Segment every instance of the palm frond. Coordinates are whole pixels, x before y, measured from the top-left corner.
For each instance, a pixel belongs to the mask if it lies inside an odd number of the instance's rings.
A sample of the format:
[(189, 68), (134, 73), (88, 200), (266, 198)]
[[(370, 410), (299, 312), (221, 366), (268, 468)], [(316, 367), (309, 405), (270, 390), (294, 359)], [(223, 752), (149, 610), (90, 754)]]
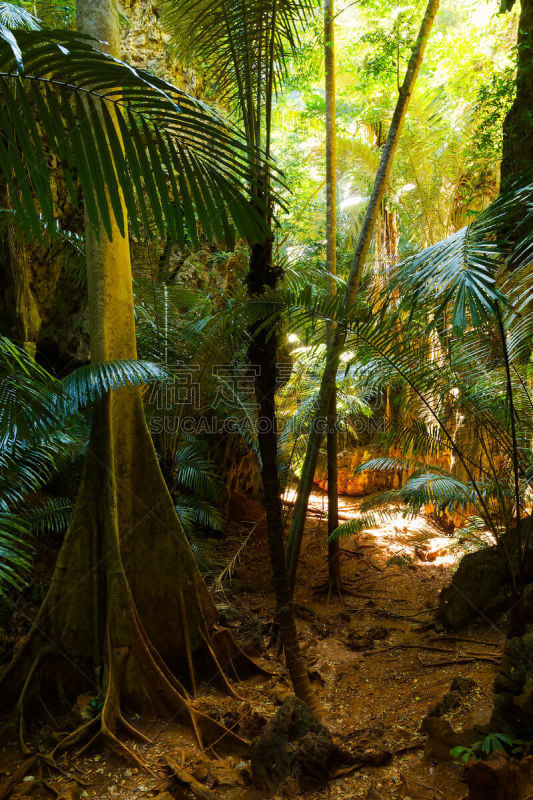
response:
[(439, 302), (437, 314), (449, 305), (453, 305), (452, 320), (454, 331), (457, 335), (465, 330), (468, 321), (477, 326), (491, 315), (496, 301), (504, 301), (504, 297), (496, 287), (495, 275), (501, 250), (494, 241), (486, 239), (484, 232), (474, 225), (462, 229), (445, 240), (422, 251), (398, 268), (398, 280), (402, 293), (415, 292), (414, 302), (422, 304), (430, 298)]
[(219, 499), (221, 486), (213, 464), (202, 454), (196, 444), (192, 443), (176, 451), (175, 456), (176, 469), (175, 474), (175, 479), (180, 488), (191, 494), (210, 500)]
[(108, 392), (115, 391), (130, 386), (140, 386), (157, 382), (164, 382), (168, 380), (169, 376), (168, 372), (158, 365), (151, 362), (131, 359), (112, 361), (86, 365), (78, 368), (61, 381), (61, 390), (58, 394), (57, 404), (62, 414), (70, 416), (88, 406)]
[[(384, 456), (368, 460), (355, 469), (355, 474), (368, 470), (385, 471), (407, 471), (418, 470), (427, 466), (417, 459), (405, 457)], [(431, 464), (431, 469), (440, 473), (446, 474), (447, 470), (441, 469), (437, 466)]]
[(349, 520), (338, 527), (330, 535), (328, 541), (332, 542), (344, 537), (356, 535), (366, 530), (375, 528), (379, 525), (380, 519), (379, 515), (373, 514), (362, 514)]
[(249, 167), (250, 151), (238, 131), (201, 103), (170, 84), (142, 70), (138, 70), (94, 48), (91, 38), (69, 31), (17, 31), (16, 36), (5, 27), (0, 29), (0, 123), (5, 136), (0, 144), (0, 163), (12, 207), (29, 234), (39, 238), (43, 221), (49, 228), (55, 226), (55, 210), (51, 183), (59, 162), (72, 205), (80, 205), (74, 178), (81, 183), (85, 208), (92, 224), (111, 238), (113, 218), (123, 234), (125, 224), (122, 197), (135, 234), (152, 230), (152, 218), (160, 235), (167, 232), (184, 247), (187, 237), (196, 243), (198, 227), (214, 239), (232, 239), (234, 231), (251, 242), (265, 236), (265, 226), (245, 195), (250, 182)]
[(40, 30), (40, 21), (37, 17), (22, 6), (7, 2), (0, 2), (0, 25), (4, 26), (9, 29)]
[(176, 511), (185, 530), (189, 533), (201, 531), (202, 529), (217, 532), (223, 532), (225, 524), (223, 513), (210, 502), (196, 495), (182, 494), (175, 502)]
[(29, 570), (31, 562), (31, 548), (27, 541), (29, 534), (29, 525), (14, 514), (7, 512), (0, 512), (0, 598), (7, 598), (11, 591), (21, 589), (24, 584), (24, 579)]
[[(421, 251), (397, 267), (392, 286), (398, 289), (404, 299), (401, 307), (431, 303), (434, 317), (439, 318), (445, 308), (451, 308), (452, 327), (455, 334), (462, 334), (469, 323), (475, 326), (483, 325), (493, 315), (496, 304), (508, 306), (508, 300), (497, 285), (498, 274), (504, 262), (511, 257), (516, 246), (509, 235), (509, 220), (519, 213), (522, 226), (525, 219), (530, 219), (533, 196), (533, 185), (517, 186), (496, 200), (469, 226), (460, 230), (446, 239)], [(530, 237), (526, 237), (519, 246), (528, 253), (531, 247)]]
[(63, 533), (67, 530), (74, 504), (72, 498), (66, 497), (49, 498), (26, 508), (22, 513), (22, 518), (28, 522), (33, 535), (37, 535), (41, 533)]
[(38, 444), (29, 444), (25, 442), (12, 442), (10, 449), (0, 454), (0, 510), (7, 510), (21, 503), (27, 495), (38, 492), (52, 477), (55, 471), (57, 462), (65, 450), (65, 443), (47, 434)]
[(202, 71), (207, 74), (218, 97), (237, 108), (245, 125), (249, 141), (254, 141), (256, 125), (261, 114), (260, 105), (270, 87), (275, 91), (285, 70), (289, 56), (296, 48), (301, 30), (317, 8), (317, 4), (311, 0), (250, 0), (235, 2), (228, 0), (165, 0), (164, 5), (166, 26), (171, 35), (179, 56), (202, 66)]

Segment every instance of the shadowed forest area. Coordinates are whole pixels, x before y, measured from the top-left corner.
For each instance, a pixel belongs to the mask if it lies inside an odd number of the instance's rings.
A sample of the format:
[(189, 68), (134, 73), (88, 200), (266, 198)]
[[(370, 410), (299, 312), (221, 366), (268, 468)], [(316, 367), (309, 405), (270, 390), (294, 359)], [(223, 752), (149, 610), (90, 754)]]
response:
[(533, 0), (338, 0), (17, 0), (0, 6), (0, 800), (142, 800), (260, 800), (303, 797), (309, 800), (530, 800), (533, 796), (533, 71)]

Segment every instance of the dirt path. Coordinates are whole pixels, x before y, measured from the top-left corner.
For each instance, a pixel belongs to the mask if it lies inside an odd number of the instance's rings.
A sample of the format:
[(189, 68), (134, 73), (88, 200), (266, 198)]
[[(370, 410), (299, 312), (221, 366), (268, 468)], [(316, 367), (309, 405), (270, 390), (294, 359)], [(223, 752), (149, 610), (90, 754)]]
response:
[[(425, 518), (405, 520), (399, 511), (377, 529), (343, 540), (343, 575), (354, 594), (329, 600), (316, 590), (326, 579), (325, 548), (326, 528), (324, 496), (315, 494), (312, 498), (295, 599), (301, 635), (330, 727), (349, 747), (374, 749), (378, 753), (402, 751), (383, 767), (366, 768), (331, 785), (326, 793), (308, 794), (308, 798), (365, 798), (372, 786), (384, 800), (399, 798), (463, 798), (467, 792), (458, 768), (424, 757), (424, 739), (419, 727), (430, 709), (444, 697), (455, 678), (467, 678), (476, 683), (462, 682), (460, 703), (446, 715), (456, 730), (486, 723), (491, 709), (490, 695), (496, 665), (503, 643), (503, 630), (495, 625), (475, 625), (457, 635), (463, 642), (450, 637), (436, 624), (434, 612), (441, 587), (446, 584), (462, 552), (451, 539)], [(269, 585), (262, 544), (256, 539), (248, 552), (242, 573), (252, 585)], [(358, 500), (340, 497), (340, 517), (347, 519), (358, 511)], [(259, 611), (269, 600), (255, 595), (249, 609)], [(445, 755), (450, 747), (434, 742), (434, 749)]]
[[(316, 590), (326, 578), (324, 498), (317, 494), (312, 497), (295, 600), (301, 639), (325, 713), (325, 721), (345, 746), (367, 754), (368, 758), (384, 765), (368, 766), (335, 781), (319, 792), (306, 793), (308, 800), (335, 798), (458, 800), (467, 795), (459, 768), (434, 757), (447, 755), (449, 745), (434, 738), (431, 753), (424, 755), (425, 737), (419, 729), (428, 711), (448, 693), (453, 679), (462, 678), (447, 717), (456, 729), (486, 723), (490, 710), (490, 693), (496, 665), (503, 641), (503, 631), (496, 626), (474, 626), (454, 640), (436, 626), (434, 612), (440, 590), (461, 554), (452, 550), (452, 540), (423, 518), (407, 521), (398, 513), (377, 529), (343, 540), (343, 575), (352, 592), (341, 598), (330, 598)], [(251, 787), (248, 754), (217, 748), (216, 756), (198, 751), (189, 729), (175, 721), (150, 723), (137, 719), (133, 720), (154, 742), (149, 745), (134, 745), (153, 768), (154, 775), (143, 774), (110, 755), (90, 752), (72, 761), (66, 757), (61, 766), (85, 784), (64, 795), (65, 800), (157, 797), (160, 792), (173, 791), (159, 800), (189, 796), (161, 769), (167, 758), (179, 763), (185, 783), (188, 776), (226, 800), (264, 800), (273, 796)], [(220, 695), (207, 683), (200, 687), (200, 706), (245, 738), (253, 739), (291, 690), (272, 646), (268, 647), (268, 623), (272, 619), (273, 607), (265, 532), (259, 525), (238, 563), (231, 588), (218, 599), (223, 619), (273, 674), (271, 678), (260, 678), (236, 686), (240, 700)], [(21, 764), (15, 745), (10, 739), (0, 748), (0, 784)], [(12, 795), (14, 799), (54, 797), (37, 782), (38, 775), (30, 774), (31, 779), (20, 784)], [(38, 727), (34, 742), (45, 749), (53, 742), (55, 733), (51, 727)], [(357, 511), (358, 501), (340, 497), (340, 515), (347, 519)], [(69, 777), (55, 781), (56, 791), (69, 786)]]

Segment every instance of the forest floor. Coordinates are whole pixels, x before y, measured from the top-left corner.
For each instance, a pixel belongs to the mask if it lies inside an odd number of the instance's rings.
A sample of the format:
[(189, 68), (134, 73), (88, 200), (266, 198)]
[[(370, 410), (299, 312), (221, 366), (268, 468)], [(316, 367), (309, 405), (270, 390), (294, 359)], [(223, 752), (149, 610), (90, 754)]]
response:
[[(463, 553), (456, 541), (424, 517), (406, 521), (399, 511), (377, 529), (342, 540), (342, 570), (350, 593), (328, 599), (320, 589), (326, 578), (326, 525), (324, 496), (312, 495), (295, 600), (301, 641), (324, 712), (324, 721), (342, 747), (364, 755), (365, 764), (319, 790), (305, 792), (305, 799), (364, 798), (371, 800), (460, 800), (468, 795), (461, 768), (448, 759), (450, 744), (437, 728), (429, 738), (420, 730), (423, 719), (455, 684), (451, 702), (443, 714), (456, 731), (486, 724), (490, 713), (492, 683), (503, 644), (503, 629), (490, 623), (475, 624), (453, 636), (441, 629), (434, 616), (439, 592)], [(198, 751), (189, 727), (177, 721), (151, 722), (134, 717), (133, 721), (154, 743), (131, 745), (153, 767), (154, 775), (144, 773), (108, 753), (94, 751), (60, 762), (67, 775), (50, 777), (48, 790), (39, 781), (39, 774), (29, 774), (10, 795), (15, 800), (94, 798), (100, 800), (189, 797), (187, 784), (199, 798), (204, 786), (206, 800), (265, 800), (276, 795), (252, 786), (248, 753), (220, 747), (216, 756)], [(223, 621), (271, 674), (236, 685), (240, 700), (221, 695), (207, 682), (200, 686), (199, 706), (243, 737), (253, 740), (290, 692), (289, 684), (267, 632), (274, 608), (265, 531), (259, 524), (237, 563), (231, 585), (218, 598)], [(7, 741), (0, 749), (0, 783), (13, 774), (21, 762), (14, 742)], [(50, 726), (35, 725), (34, 744), (45, 748), (55, 735)], [(341, 522), (349, 518), (360, 504), (354, 498), (339, 498)], [(179, 785), (169, 780), (162, 766), (168, 757), (183, 775)], [(235, 551), (247, 526), (242, 527), (226, 543), (228, 555)]]

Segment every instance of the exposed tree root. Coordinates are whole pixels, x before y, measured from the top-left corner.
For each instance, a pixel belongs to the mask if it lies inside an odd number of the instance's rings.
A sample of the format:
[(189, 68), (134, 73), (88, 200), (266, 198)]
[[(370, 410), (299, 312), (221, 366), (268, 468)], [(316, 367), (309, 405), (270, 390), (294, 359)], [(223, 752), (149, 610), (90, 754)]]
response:
[(354, 582), (345, 580), (333, 580), (329, 579), (312, 587), (313, 593), (319, 595), (326, 595), (328, 604), (335, 594), (340, 601), (344, 596), (351, 597), (358, 596), (359, 593), (356, 591)]
[(4, 800), (9, 797), (14, 788), (19, 784), (30, 771), (38, 761), (37, 756), (31, 756), (25, 760), (17, 770), (10, 776), (7, 779), (4, 783), (0, 785), (0, 800)]
[[(0, 708), (9, 708), (15, 699), (14, 720), (21, 752), (57, 768), (56, 757), (69, 748), (80, 754), (98, 743), (146, 770), (149, 766), (127, 741), (132, 739), (145, 743), (150, 740), (127, 719), (126, 712), (133, 710), (148, 719), (187, 719), (202, 750), (227, 737), (240, 746), (246, 742), (194, 706), (199, 675), (234, 697), (238, 697), (229, 679), (238, 680), (263, 671), (237, 647), (228, 630), (216, 628), (217, 612), (200, 575), (160, 473), (145, 424), (139, 395), (122, 399), (119, 410), (115, 398), (107, 398), (97, 410), (76, 507), (54, 571), (48, 593), (28, 637), (0, 681)], [(39, 714), (59, 728), (49, 709), (59, 707), (71, 713), (77, 698), (84, 693), (92, 700), (94, 716), (61, 738), (48, 755), (35, 754), (27, 741), (26, 720)], [(140, 499), (144, 488), (156, 504), (147, 510)], [(134, 452), (130, 442), (138, 442)]]
[(83, 787), (87, 785), (86, 782), (62, 769), (55, 761), (52, 754), (33, 754), (24, 760), (20, 766), (4, 783), (0, 785), (0, 800), (6, 800), (15, 789), (36, 766), (39, 766), (40, 777), (37, 782), (42, 784), (50, 791), (60, 795), (44, 781), (42, 775), (42, 770), (43, 766), (68, 778), (71, 782)]
[[(109, 616), (106, 633), (105, 658), (106, 668), (100, 690), (95, 697), (102, 704), (94, 718), (85, 722), (62, 738), (48, 756), (38, 756), (53, 762), (58, 753), (82, 744), (79, 754), (98, 743), (103, 744), (141, 768), (146, 769), (148, 765), (136, 753), (119, 738), (119, 732), (144, 743), (149, 743), (149, 739), (127, 720), (122, 709), (123, 704), (140, 709), (148, 716), (169, 719), (188, 716), (200, 747), (205, 748), (227, 736), (244, 745), (243, 740), (193, 706), (193, 698), (166, 666), (147, 638), (131, 601), (125, 621), (123, 614)], [(40, 694), (43, 683), (50, 692), (51, 672), (57, 668), (57, 655), (51, 647), (37, 650), (29, 668), (22, 670), (26, 674), (15, 710), (15, 716), (20, 750), (27, 757), (36, 755), (26, 742), (25, 722), (29, 708)], [(223, 685), (233, 696), (237, 696), (225, 676), (214, 649), (206, 636), (205, 643), (217, 669), (223, 676)], [(231, 655), (231, 642), (226, 631), (217, 631), (218, 642), (223, 644), (227, 655)], [(8, 673), (22, 669), (21, 663), (15, 663)], [(230, 661), (234, 675), (238, 677), (236, 665)], [(127, 619), (125, 632), (122, 625)]]
[(185, 787), (199, 800), (219, 800), (219, 796), (204, 786), (198, 781), (194, 777), (185, 766), (182, 766), (166, 755), (165, 760), (169, 768), (176, 779), (181, 785)]
[[(193, 706), (191, 697), (151, 649), (139, 623), (128, 647), (115, 648), (110, 629), (106, 637), (107, 665), (102, 706), (94, 718), (86, 721), (63, 737), (49, 753), (37, 753), (27, 744), (25, 733), (26, 704), (37, 689), (31, 685), (40, 667), (44, 667), (44, 654), (37, 657), (28, 672), (17, 706), (17, 725), (21, 752), (26, 756), (24, 763), (0, 788), (0, 800), (4, 800), (38, 763), (77, 782), (83, 783), (62, 769), (55, 759), (64, 751), (77, 747), (75, 757), (97, 745), (103, 746), (149, 774), (155, 775), (154, 771), (141, 755), (119, 737), (121, 733), (130, 738), (148, 744), (152, 741), (126, 719), (121, 706), (121, 695), (131, 700), (136, 693), (143, 693), (142, 702), (146, 708), (150, 704), (154, 712), (167, 718), (188, 716), (200, 747), (211, 748), (228, 737), (241, 747), (250, 744)], [(199, 798), (198, 785), (189, 789)], [(183, 782), (189, 784), (189, 780), (182, 777)]]
[[(240, 747), (250, 744), (193, 706), (193, 698), (168, 668), (148, 639), (135, 609), (124, 575), (120, 570), (118, 580), (124, 593), (123, 603), (108, 609), (104, 656), (105, 668), (99, 690), (93, 686), (94, 698), (99, 707), (94, 716), (63, 736), (49, 753), (36, 753), (26, 741), (26, 720), (37, 701), (47, 709), (41, 694), (43, 689), (59, 698), (63, 692), (62, 677), (69, 681), (68, 671), (73, 665), (64, 653), (63, 660), (52, 646), (39, 646), (37, 632), (29, 638), (3, 679), (3, 683), (10, 687), (19, 683), (20, 689), (14, 717), (20, 750), (26, 758), (22, 766), (0, 789), (0, 800), (7, 797), (37, 762), (72, 779), (57, 763), (57, 756), (73, 748), (77, 757), (96, 745), (106, 747), (139, 768), (153, 775), (153, 770), (141, 755), (121, 738), (133, 739), (146, 744), (151, 741), (126, 718), (122, 707), (138, 709), (147, 716), (168, 719), (188, 717), (200, 748), (210, 748), (228, 738)], [(203, 638), (212, 663), (223, 677), (218, 682), (232, 694), (237, 696), (224, 674), (215, 650), (221, 654), (237, 679), (239, 665), (249, 670), (252, 663), (236, 648), (227, 630), (216, 631), (212, 645), (206, 632)], [(21, 682), (19, 675), (26, 676)]]

